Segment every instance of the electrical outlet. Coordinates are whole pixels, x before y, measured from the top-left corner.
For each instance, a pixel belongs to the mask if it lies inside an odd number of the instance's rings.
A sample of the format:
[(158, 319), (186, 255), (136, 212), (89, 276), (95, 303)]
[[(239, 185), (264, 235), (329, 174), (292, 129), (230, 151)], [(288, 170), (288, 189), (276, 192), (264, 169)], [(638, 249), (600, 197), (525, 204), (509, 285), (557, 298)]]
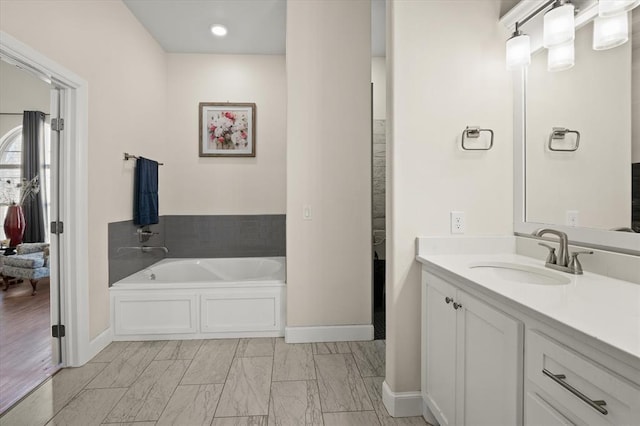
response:
[(465, 213), (461, 211), (450, 211), (450, 218), (451, 234), (465, 234)]
[(303, 205), (303, 220), (312, 220), (312, 210), (310, 205)]
[(566, 225), (568, 226), (575, 227), (579, 226), (579, 211), (575, 210), (568, 210), (570, 211), (566, 211)]

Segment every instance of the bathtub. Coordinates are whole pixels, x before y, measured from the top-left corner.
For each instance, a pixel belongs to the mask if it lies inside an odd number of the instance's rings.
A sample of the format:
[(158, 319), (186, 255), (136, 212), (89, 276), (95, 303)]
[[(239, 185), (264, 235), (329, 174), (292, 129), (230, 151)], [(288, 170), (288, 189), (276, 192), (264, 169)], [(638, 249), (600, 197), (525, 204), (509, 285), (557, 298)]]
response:
[(165, 259), (113, 284), (110, 290), (112, 328), (115, 340), (189, 339), (233, 337), (278, 337), (284, 335), (285, 312), (285, 257), (280, 257), (260, 258)]

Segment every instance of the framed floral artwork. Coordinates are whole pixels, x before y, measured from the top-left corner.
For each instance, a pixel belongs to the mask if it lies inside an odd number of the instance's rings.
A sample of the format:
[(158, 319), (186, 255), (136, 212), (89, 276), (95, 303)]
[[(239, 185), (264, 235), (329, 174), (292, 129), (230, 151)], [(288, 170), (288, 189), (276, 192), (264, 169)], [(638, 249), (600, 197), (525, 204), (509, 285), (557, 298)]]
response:
[(209, 103), (201, 102), (199, 106), (199, 157), (256, 157), (255, 121), (256, 117), (256, 103)]

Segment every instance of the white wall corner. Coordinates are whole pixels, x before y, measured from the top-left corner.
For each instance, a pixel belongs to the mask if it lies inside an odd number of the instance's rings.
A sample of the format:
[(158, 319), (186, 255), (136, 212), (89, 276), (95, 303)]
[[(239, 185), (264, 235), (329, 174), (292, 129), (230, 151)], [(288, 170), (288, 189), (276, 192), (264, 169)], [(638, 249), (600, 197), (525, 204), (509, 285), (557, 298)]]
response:
[(382, 397), (384, 405), (389, 413), (393, 417), (407, 417), (422, 416), (424, 412), (423, 401), (420, 391), (406, 392), (393, 392), (384, 380), (382, 388)]
[(372, 324), (367, 325), (326, 326), (296, 327), (285, 327), (285, 339), (286, 343), (299, 343), (322, 342), (351, 341), (364, 341), (373, 340), (374, 336), (374, 329)]
[(423, 405), (422, 415), (429, 425), (439, 426), (440, 424), (435, 416), (431, 411), (426, 401), (425, 397), (423, 397), (422, 400), (422, 407)]
[(113, 340), (113, 328), (109, 327), (90, 342), (89, 346), (88, 357), (85, 361), (81, 363), (83, 364), (89, 361), (93, 358), (101, 351), (109, 345)]

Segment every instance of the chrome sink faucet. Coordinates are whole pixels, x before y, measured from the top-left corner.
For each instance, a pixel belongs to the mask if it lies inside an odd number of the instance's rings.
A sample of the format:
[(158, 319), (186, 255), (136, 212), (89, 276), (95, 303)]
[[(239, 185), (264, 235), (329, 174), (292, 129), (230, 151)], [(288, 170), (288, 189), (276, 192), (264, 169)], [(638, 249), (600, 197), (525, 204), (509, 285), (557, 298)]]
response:
[(558, 254), (556, 256), (554, 247), (544, 243), (539, 243), (539, 245), (546, 247), (549, 251), (545, 264), (546, 267), (557, 270), (578, 275), (583, 273), (582, 266), (578, 259), (578, 255), (583, 254), (593, 254), (593, 251), (578, 251), (569, 253), (568, 246), (568, 236), (564, 232), (548, 228), (543, 228), (533, 232), (532, 236), (541, 237), (547, 234), (551, 234), (557, 236), (559, 240)]

